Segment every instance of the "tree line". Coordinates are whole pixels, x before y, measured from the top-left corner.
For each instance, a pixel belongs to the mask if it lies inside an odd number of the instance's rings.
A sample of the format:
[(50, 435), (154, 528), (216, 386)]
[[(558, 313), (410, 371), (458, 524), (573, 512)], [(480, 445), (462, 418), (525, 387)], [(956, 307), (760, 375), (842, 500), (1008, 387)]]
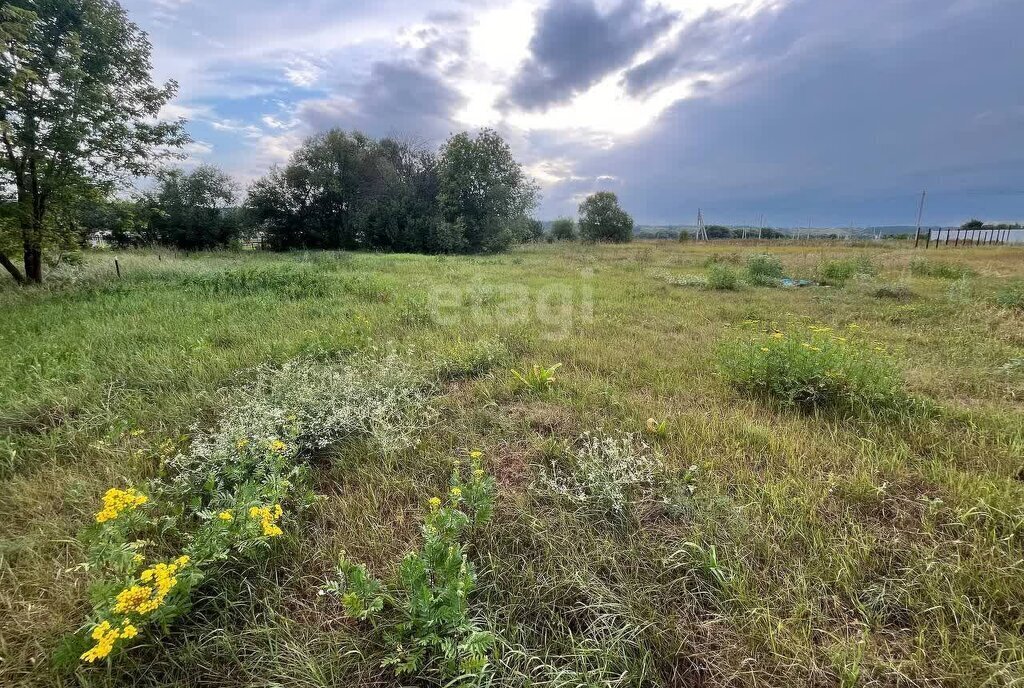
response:
[[(283, 165), (273, 168), (242, 194), (238, 184), (220, 169), (204, 164), (190, 170), (169, 168), (189, 139), (184, 120), (162, 121), (160, 111), (177, 93), (177, 83), (154, 84), (151, 74), (151, 46), (147, 34), (136, 26), (116, 0), (4, 0), (0, 10), (0, 265), (18, 282), (41, 282), (45, 255), (51, 262), (99, 237), (117, 246), (166, 245), (190, 250), (223, 247), (242, 240), (257, 240), (271, 249), (369, 249), (434, 253), (476, 253), (502, 251), (517, 242), (542, 239), (545, 227), (529, 215), (538, 202), (539, 192), (498, 132), (455, 133), (436, 151), (391, 138), (374, 139), (361, 133), (333, 129), (308, 138)], [(632, 239), (633, 221), (610, 192), (598, 192), (580, 203), (579, 235), (586, 240), (625, 241)], [(140, 177), (154, 180), (152, 190), (128, 198), (123, 193)], [(574, 221), (563, 220), (556, 231), (558, 237), (577, 235)]]

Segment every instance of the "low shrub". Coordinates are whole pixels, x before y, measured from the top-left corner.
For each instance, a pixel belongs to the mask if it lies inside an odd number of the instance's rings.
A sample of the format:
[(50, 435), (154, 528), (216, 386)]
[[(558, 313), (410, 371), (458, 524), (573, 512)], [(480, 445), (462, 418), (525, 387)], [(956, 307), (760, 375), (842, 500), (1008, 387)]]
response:
[(557, 452), (541, 470), (539, 485), (541, 490), (600, 515), (620, 515), (634, 513), (637, 508), (660, 506), (675, 511), (692, 492), (695, 466), (679, 475), (668, 470), (659, 454), (635, 434), (608, 436), (586, 433), (574, 443)]
[(844, 286), (849, 280), (858, 275), (874, 275), (877, 271), (868, 257), (862, 256), (854, 259), (837, 259), (824, 261), (819, 265), (817, 273), (819, 282), (826, 285), (837, 286)]
[(913, 291), (909, 286), (898, 284), (888, 284), (875, 287), (870, 294), (875, 298), (899, 301), (911, 301), (915, 296)]
[(998, 291), (995, 296), (995, 303), (999, 306), (1003, 308), (1020, 311), (1024, 311), (1024, 282), (1015, 282)]
[(433, 415), (427, 403), (432, 389), (419, 372), (395, 353), (381, 357), (368, 355), (343, 361), (301, 359), (277, 369), (258, 370), (255, 382), (228, 396), (226, 413), (211, 432), (195, 431), (190, 448), (168, 460), (161, 476), (142, 489), (109, 489), (94, 526), (86, 534), (94, 607), (89, 617), (89, 638), (78, 637), (82, 660), (95, 663), (127, 645), (146, 626), (161, 630), (188, 609), (192, 588), (200, 583), (215, 585), (222, 572), (238, 562), (266, 557), (272, 544), (309, 500), (308, 460), (319, 450), (339, 442), (359, 439), (378, 452), (391, 453), (412, 446), (415, 433), (430, 423)]
[(785, 276), (783, 264), (777, 257), (767, 254), (761, 254), (748, 257), (746, 270), (748, 283), (757, 286), (777, 286), (780, 280)]
[(737, 272), (733, 269), (725, 265), (714, 264), (708, 269), (707, 288), (714, 290), (736, 290), (739, 286), (739, 277)]
[(477, 685), (488, 669), (490, 652), (494, 642), (493, 635), (479, 627), (470, 615), (468, 599), (476, 583), (476, 573), (467, 553), (466, 530), (488, 522), (493, 510), (495, 482), (482, 468), (481, 451), (472, 451), (467, 470), (458, 461), (452, 473), (448, 495), (430, 498), (422, 527), (423, 543), (418, 551), (407, 554), (400, 565), (397, 580), (387, 585), (372, 576), (363, 565), (349, 560), (342, 552), (334, 580), (328, 582), (321, 591), (339, 597), (348, 615), (357, 621), (369, 622), (388, 652), (381, 665), (391, 668), (397, 676), (414, 675), (437, 680), (440, 685)]
[(723, 378), (742, 393), (773, 400), (782, 404), (804, 410), (827, 409), (850, 414), (867, 414), (899, 407), (906, 400), (901, 375), (895, 366), (884, 354), (881, 346), (869, 347), (833, 334), (830, 328), (814, 326), (807, 330), (787, 333), (777, 332), (731, 342), (721, 347), (718, 353), (718, 366)]
[(910, 263), (910, 271), (912, 275), (922, 277), (929, 277), (945, 279), (958, 279), (975, 275), (973, 270), (967, 266), (956, 264), (937, 261), (931, 261), (927, 259), (918, 257), (920, 258), (913, 258)]

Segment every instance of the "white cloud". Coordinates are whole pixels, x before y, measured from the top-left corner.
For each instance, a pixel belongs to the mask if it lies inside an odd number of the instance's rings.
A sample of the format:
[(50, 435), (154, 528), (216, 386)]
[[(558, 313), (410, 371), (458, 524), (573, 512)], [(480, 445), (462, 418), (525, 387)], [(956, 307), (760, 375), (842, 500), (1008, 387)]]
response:
[(291, 83), (296, 86), (307, 88), (313, 86), (319, 79), (322, 73), (322, 69), (311, 61), (304, 58), (296, 58), (291, 61), (289, 65), (284, 68), (284, 77)]

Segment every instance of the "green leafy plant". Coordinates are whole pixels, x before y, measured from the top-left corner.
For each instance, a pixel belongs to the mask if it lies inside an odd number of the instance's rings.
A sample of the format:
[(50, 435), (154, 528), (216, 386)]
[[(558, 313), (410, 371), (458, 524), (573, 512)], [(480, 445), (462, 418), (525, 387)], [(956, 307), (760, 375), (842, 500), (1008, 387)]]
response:
[(546, 368), (535, 364), (529, 369), (523, 372), (514, 369), (510, 371), (514, 379), (524, 387), (534, 392), (544, 392), (550, 390), (556, 381), (555, 373), (563, 365), (559, 363)]
[(387, 586), (371, 576), (363, 565), (351, 561), (342, 552), (334, 580), (323, 585), (322, 592), (339, 597), (348, 615), (360, 621), (369, 622), (379, 634), (387, 649), (383, 664), (400, 676), (415, 675), (442, 681), (447, 685), (470, 685), (487, 672), (494, 636), (482, 628), (470, 617), (469, 596), (477, 580), (464, 537), (467, 528), (481, 526), (490, 519), (493, 509), (495, 482), (483, 469), (481, 451), (472, 451), (467, 471), (457, 462), (451, 476), (449, 492), (444, 498), (434, 497), (429, 502), (422, 529), (423, 543), (420, 549), (407, 555), (400, 564), (397, 581)]
[(714, 290), (736, 290), (739, 286), (739, 277), (737, 272), (726, 265), (720, 264), (713, 264), (708, 268), (707, 285), (708, 288)]
[(747, 280), (751, 285), (760, 286), (777, 286), (779, 282), (785, 275), (782, 263), (777, 257), (767, 254), (751, 255), (747, 261)]
[(805, 409), (826, 408), (853, 413), (866, 413), (898, 407), (907, 401), (900, 374), (881, 346), (868, 347), (861, 343), (849, 340), (854, 335), (839, 336), (826, 326), (812, 326), (803, 331), (765, 333), (753, 338), (726, 343), (718, 352), (719, 370), (725, 379), (742, 392), (775, 400), (785, 405)]
[(864, 256), (851, 259), (838, 259), (823, 261), (818, 268), (818, 279), (822, 284), (834, 286), (844, 286), (849, 280), (858, 275), (874, 275), (877, 271), (870, 259)]

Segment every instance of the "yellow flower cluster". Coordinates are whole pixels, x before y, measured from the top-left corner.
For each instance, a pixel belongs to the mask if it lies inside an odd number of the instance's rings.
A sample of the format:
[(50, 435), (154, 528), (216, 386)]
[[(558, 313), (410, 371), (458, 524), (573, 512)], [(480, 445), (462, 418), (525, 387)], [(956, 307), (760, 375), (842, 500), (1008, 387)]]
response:
[(158, 563), (142, 572), (139, 577), (143, 585), (133, 585), (121, 591), (117, 596), (113, 611), (120, 614), (133, 613), (143, 615), (150, 613), (160, 607), (169, 593), (177, 583), (176, 574), (191, 562), (188, 556), (184, 555), (169, 563)]
[(96, 641), (95, 645), (81, 655), (81, 659), (90, 663), (108, 656), (112, 650), (115, 643), (118, 639), (129, 639), (135, 637), (138, 633), (137, 628), (128, 621), (120, 628), (113, 627), (110, 622), (105, 620), (96, 626), (91, 633), (91, 638)]
[(457, 486), (451, 488), (450, 493), (452, 497), (457, 498), (461, 497), (462, 493), (462, 489)]
[(133, 510), (147, 501), (147, 497), (132, 488), (121, 490), (117, 488), (111, 488), (103, 495), (103, 509), (96, 514), (96, 522), (101, 523), (115, 519), (122, 511)]
[(225, 521), (231, 521), (234, 517), (231, 511), (227, 510), (219, 512), (218, 516), (219, 519)]
[(272, 452), (279, 453), (284, 453), (288, 449), (288, 445), (280, 439), (274, 439), (268, 444)]
[(436, 497), (431, 497), (428, 501), (429, 506), (431, 511), (435, 512), (438, 511), (441, 505), (442, 501), (440, 498), (435, 496)]
[(249, 511), (249, 516), (254, 519), (260, 518), (263, 534), (268, 537), (280, 536), (283, 532), (276, 522), (281, 516), (283, 512), (281, 505), (277, 504), (272, 507), (251, 507)]

